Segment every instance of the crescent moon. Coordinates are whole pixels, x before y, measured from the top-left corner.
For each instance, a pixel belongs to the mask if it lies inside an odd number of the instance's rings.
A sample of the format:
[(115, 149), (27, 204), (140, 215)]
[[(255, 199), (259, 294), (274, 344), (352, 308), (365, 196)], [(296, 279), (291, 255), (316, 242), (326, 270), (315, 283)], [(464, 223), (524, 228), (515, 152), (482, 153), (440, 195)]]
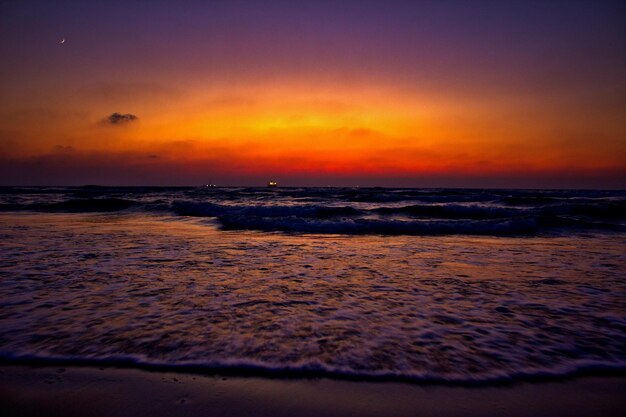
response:
[(66, 38), (62, 38), (60, 42), (60, 44), (64, 44), (66, 40), (64, 39)]

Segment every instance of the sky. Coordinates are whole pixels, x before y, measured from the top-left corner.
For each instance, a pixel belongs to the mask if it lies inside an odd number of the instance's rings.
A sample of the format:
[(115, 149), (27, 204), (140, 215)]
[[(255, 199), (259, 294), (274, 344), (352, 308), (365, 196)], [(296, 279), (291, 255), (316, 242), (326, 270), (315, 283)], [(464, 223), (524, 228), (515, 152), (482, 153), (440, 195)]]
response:
[(204, 185), (264, 185), (270, 178), (286, 186), (508, 187), (525, 188), (626, 188), (626, 1), (235, 1), (56, 1), (2, 0), (0, 10), (0, 185)]

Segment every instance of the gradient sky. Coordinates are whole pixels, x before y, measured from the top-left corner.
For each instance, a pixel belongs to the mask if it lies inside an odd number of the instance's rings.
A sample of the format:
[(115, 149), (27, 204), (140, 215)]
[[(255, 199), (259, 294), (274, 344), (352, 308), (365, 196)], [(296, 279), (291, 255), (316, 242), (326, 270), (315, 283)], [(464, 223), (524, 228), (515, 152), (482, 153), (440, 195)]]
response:
[[(366, 185), (438, 187), (626, 188), (626, 3), (622, 1), (208, 1), (8, 1), (0, 4), (0, 183), (19, 185), (199, 185), (210, 181), (225, 185), (262, 185), (271, 178), (283, 185)], [(128, 118), (108, 119), (114, 113), (136, 115)]]

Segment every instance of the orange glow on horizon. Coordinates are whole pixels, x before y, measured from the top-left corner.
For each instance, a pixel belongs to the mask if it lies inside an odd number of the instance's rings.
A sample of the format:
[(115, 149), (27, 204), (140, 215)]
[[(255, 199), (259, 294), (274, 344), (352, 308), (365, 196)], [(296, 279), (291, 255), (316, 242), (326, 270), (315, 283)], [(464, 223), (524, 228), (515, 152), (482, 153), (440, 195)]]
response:
[(71, 101), (48, 116), (49, 123), (34, 125), (27, 122), (31, 117), (41, 117), (41, 112), (14, 114), (3, 121), (26, 139), (6, 153), (13, 158), (56, 158), (70, 164), (102, 160), (111, 165), (119, 164), (147, 170), (170, 169), (210, 176), (231, 175), (263, 176), (274, 173), (290, 176), (334, 175), (338, 176), (407, 177), (422, 175), (496, 176), (504, 174), (534, 173), (601, 172), (622, 170), (626, 144), (619, 139), (624, 135), (624, 127), (615, 123), (601, 125), (601, 113), (588, 112), (584, 115), (586, 127), (597, 125), (605, 134), (604, 141), (590, 143), (581, 138), (578, 127), (564, 128), (566, 119), (573, 113), (551, 111), (535, 102), (485, 100), (476, 103), (434, 95), (403, 94), (391, 86), (362, 88), (286, 83), (250, 86), (246, 89), (203, 89), (201, 83), (189, 87), (188, 93), (178, 91), (172, 101), (154, 100), (151, 94), (136, 97), (132, 112), (138, 116), (138, 120), (121, 125), (110, 125), (95, 115), (107, 115), (110, 103)]

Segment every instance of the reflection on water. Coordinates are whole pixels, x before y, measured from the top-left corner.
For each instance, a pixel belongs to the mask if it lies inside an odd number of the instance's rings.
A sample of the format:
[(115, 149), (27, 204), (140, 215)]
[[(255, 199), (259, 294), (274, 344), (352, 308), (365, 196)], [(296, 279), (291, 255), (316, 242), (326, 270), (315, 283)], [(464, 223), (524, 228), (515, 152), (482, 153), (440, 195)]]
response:
[(622, 368), (626, 365), (625, 234), (594, 234), (552, 237), (397, 236), (295, 235), (249, 231), (221, 231), (207, 220), (143, 214), (62, 214), (6, 213), (0, 215), (0, 353), (5, 356), (31, 355), (41, 357), (126, 358), (155, 363), (252, 364), (270, 368), (290, 367), (360, 375), (396, 375), (419, 378), (470, 380), (525, 374), (558, 373), (593, 364)]

